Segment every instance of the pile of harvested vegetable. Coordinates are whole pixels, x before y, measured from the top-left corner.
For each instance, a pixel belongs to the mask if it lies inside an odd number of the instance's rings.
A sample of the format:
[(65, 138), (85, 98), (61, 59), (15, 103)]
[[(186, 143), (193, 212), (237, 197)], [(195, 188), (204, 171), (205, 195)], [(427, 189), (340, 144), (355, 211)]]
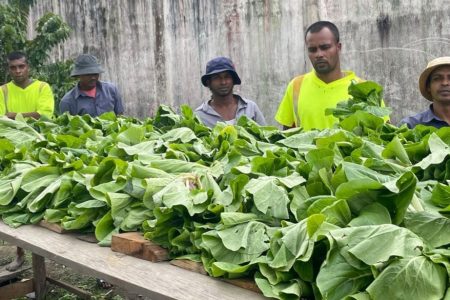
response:
[(411, 130), (403, 126), (399, 128), (385, 122), (389, 109), (381, 106), (381, 88), (371, 81), (352, 85), (349, 90), (353, 98), (331, 111), (340, 121), (336, 128), (320, 131), (296, 129), (281, 131), (273, 126), (262, 127), (243, 117), (236, 126), (219, 124), (211, 130), (200, 123), (189, 107), (182, 107), (181, 115), (162, 105), (154, 117), (144, 120), (106, 114), (98, 118), (63, 115), (53, 120), (9, 119), (0, 117), (0, 213), (4, 222), (13, 227), (44, 220), (61, 224), (66, 229), (94, 231), (100, 245), (108, 246), (113, 233), (128, 231), (143, 231), (146, 237), (169, 249), (171, 256), (201, 261), (210, 276), (233, 278), (252, 276), (265, 296), (281, 299), (298, 299), (303, 296), (318, 299), (442, 299), (448, 296), (450, 261), (450, 208), (450, 127), (441, 129), (419, 126)]

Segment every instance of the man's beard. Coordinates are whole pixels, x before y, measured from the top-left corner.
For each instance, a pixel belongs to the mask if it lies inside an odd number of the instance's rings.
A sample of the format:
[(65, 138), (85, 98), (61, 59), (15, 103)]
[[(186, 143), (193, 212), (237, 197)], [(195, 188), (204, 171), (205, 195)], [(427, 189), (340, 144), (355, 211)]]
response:
[(313, 65), (313, 66), (315, 70), (318, 74), (327, 74), (333, 71), (335, 69), (333, 68), (332, 68), (328, 62), (321, 62)]

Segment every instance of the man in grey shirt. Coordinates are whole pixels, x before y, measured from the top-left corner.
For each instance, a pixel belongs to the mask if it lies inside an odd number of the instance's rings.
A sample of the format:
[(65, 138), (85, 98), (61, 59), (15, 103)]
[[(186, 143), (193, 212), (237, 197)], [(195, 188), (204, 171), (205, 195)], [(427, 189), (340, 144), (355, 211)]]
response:
[(63, 113), (67, 111), (72, 115), (81, 115), (88, 114), (94, 118), (104, 113), (112, 111), (117, 115), (123, 114), (124, 110), (121, 96), (116, 86), (110, 82), (99, 81), (99, 74), (105, 72), (93, 55), (85, 54), (80, 54), (76, 60), (74, 68), (71, 74), (72, 77), (76, 77), (80, 80), (75, 87), (65, 94), (60, 103), (60, 112)]
[(241, 85), (241, 80), (238, 75), (232, 62), (229, 58), (223, 57), (217, 57), (208, 62), (206, 66), (206, 73), (201, 77), (201, 81), (204, 86), (209, 88), (212, 94), (211, 98), (203, 103), (195, 110), (195, 114), (199, 117), (204, 124), (209, 127), (214, 127), (217, 122), (224, 122), (228, 124), (235, 124), (238, 118), (244, 115), (261, 125), (266, 125), (265, 118), (255, 102), (252, 101), (233, 93), (234, 85)]

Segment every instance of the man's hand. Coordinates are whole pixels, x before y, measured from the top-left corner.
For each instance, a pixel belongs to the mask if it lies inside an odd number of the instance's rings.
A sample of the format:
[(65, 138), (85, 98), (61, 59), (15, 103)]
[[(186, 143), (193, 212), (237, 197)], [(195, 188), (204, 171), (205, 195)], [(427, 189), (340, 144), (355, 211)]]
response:
[[(25, 117), (31, 117), (35, 119), (39, 119), (40, 118), (40, 114), (37, 112), (30, 112), (26, 113), (23, 113), (21, 114)], [(9, 112), (5, 115), (9, 118), (15, 120), (17, 113), (11, 112)]]
[(17, 113), (12, 112), (8, 112), (7, 114), (6, 112), (6, 116), (11, 119), (15, 120)]

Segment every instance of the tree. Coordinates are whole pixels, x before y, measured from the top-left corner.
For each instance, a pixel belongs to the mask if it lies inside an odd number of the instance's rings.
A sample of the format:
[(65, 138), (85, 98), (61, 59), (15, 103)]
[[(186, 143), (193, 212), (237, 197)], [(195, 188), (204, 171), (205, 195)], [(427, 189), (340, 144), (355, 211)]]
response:
[(55, 94), (55, 98), (58, 102), (67, 90), (71, 88), (75, 83), (74, 79), (70, 77), (70, 67), (73, 61), (62, 61), (53, 63), (49, 63), (49, 56), (54, 47), (66, 40), (70, 34), (70, 27), (59, 16), (52, 13), (47, 13), (38, 20), (36, 25), (36, 36), (32, 40), (27, 39), (27, 27), (30, 10), (36, 0), (9, 0), (6, 5), (0, 5), (0, 58), (1, 62), (0, 67), (0, 84), (4, 84), (9, 80), (6, 59), (8, 53), (19, 50), (24, 51), (28, 56), (30, 65), (32, 69), (32, 76), (48, 82), (52, 87)]

